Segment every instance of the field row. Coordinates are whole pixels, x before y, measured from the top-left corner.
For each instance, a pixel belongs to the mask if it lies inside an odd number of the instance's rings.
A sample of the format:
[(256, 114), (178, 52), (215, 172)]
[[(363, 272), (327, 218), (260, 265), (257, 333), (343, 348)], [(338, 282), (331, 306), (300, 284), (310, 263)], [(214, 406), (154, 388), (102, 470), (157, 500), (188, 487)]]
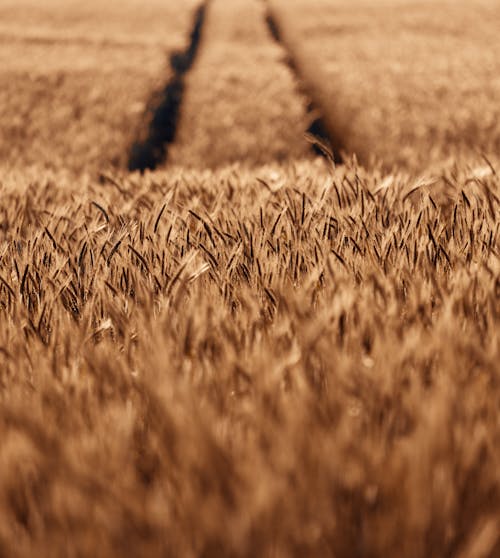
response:
[(306, 112), (307, 100), (299, 94), (292, 73), (283, 61), (284, 52), (273, 40), (266, 26), (264, 4), (256, 0), (214, 0), (210, 3), (203, 32), (202, 47), (195, 66), (186, 81), (186, 92), (176, 141), (169, 152), (169, 163), (191, 167), (215, 167), (239, 161), (252, 165), (303, 158), (309, 156), (309, 148), (303, 137), (308, 126)]

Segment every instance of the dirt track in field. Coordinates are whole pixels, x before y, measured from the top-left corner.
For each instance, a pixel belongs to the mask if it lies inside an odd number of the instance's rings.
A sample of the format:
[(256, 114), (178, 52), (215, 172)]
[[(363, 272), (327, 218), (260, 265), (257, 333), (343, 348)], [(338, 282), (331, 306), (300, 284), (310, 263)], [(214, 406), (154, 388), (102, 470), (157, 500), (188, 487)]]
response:
[(343, 145), (331, 121), (328, 125), (322, 119), (323, 112), (318, 107), (327, 103), (315, 103), (311, 97), (317, 97), (318, 86), (310, 86), (310, 75), (303, 71), (300, 56), (292, 50), (290, 41), (282, 40), (274, 14), (266, 3), (255, 0), (235, 0), (229, 4), (221, 0), (212, 0), (204, 3), (196, 15), (190, 40), (179, 67), (174, 56), (171, 60), (172, 75), (162, 92), (153, 94), (149, 110), (146, 114), (142, 134), (133, 145), (129, 161), (129, 170), (153, 169), (168, 164), (202, 168), (207, 167), (214, 168), (239, 161), (252, 166), (273, 162), (281, 162), (312, 157), (313, 149), (304, 136), (306, 132), (320, 138), (325, 145), (332, 147), (337, 160)]
[(251, 2), (239, 0), (228, 3), (223, 0), (213, 0), (209, 5), (199, 57), (186, 80), (186, 92), (182, 107), (176, 139), (170, 151), (169, 162), (180, 165), (203, 167), (214, 167), (238, 161), (244, 161), (252, 165), (308, 156), (309, 148), (302, 136), (307, 128), (306, 101), (297, 90), (295, 79), (284, 62), (285, 53), (272, 39), (266, 28), (263, 5), (256, 0)]
[(196, 11), (193, 26), (187, 46), (184, 50), (174, 51), (170, 56), (170, 63), (171, 77), (163, 91), (154, 94), (146, 113), (146, 120), (140, 128), (139, 135), (132, 145), (128, 162), (129, 171), (152, 169), (165, 162), (168, 154), (168, 145), (174, 141), (182, 104), (185, 87), (184, 77), (194, 63), (200, 44), (207, 5), (205, 1)]

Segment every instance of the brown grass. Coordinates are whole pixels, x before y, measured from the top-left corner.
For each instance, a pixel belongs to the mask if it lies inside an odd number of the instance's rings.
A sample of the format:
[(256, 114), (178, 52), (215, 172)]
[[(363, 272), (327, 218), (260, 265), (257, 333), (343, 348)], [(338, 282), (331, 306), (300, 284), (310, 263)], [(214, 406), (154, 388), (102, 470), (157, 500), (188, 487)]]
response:
[(415, 183), (403, 175), (377, 176), (350, 164), (327, 174), (319, 164), (267, 167), (255, 174), (233, 167), (215, 173), (182, 171), (75, 181), (57, 173), (31, 180), (14, 175), (3, 179), (0, 196), (0, 556), (283, 556), (486, 557), (500, 554), (500, 426), (498, 422), (500, 341), (498, 222), (500, 187), (495, 162), (478, 161), (478, 166), (456, 168)]

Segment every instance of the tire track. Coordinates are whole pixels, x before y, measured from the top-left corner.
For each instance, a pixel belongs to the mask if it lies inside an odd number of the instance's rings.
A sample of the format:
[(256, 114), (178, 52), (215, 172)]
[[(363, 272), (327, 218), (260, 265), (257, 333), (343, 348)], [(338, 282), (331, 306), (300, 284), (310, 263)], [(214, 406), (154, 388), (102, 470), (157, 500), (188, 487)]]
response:
[[(271, 35), (274, 39), (286, 52), (286, 62), (296, 77), (299, 84), (301, 93), (308, 99), (308, 112), (312, 119), (308, 132), (317, 138), (320, 145), (326, 145), (336, 163), (342, 163), (344, 156), (348, 151), (345, 140), (348, 134), (347, 128), (340, 123), (342, 119), (337, 119), (331, 108), (331, 100), (324, 91), (321, 75), (316, 73), (316, 66), (313, 60), (302, 52), (293, 38), (293, 31), (283, 24), (280, 11), (274, 8), (269, 0), (263, 0), (266, 7), (266, 22)], [(318, 153), (324, 155), (324, 150), (313, 145), (313, 149)]]
[(175, 139), (182, 104), (185, 90), (185, 76), (191, 68), (196, 58), (201, 40), (205, 18), (206, 10), (210, 0), (206, 0), (196, 11), (188, 45), (186, 50), (175, 52), (170, 55), (170, 67), (172, 71), (172, 77), (160, 93), (155, 93), (149, 102), (147, 111), (143, 120), (147, 123), (138, 133), (138, 137), (132, 145), (128, 160), (128, 170), (133, 171), (144, 171), (148, 169), (153, 170), (166, 160), (168, 153), (168, 147)]
[(279, 161), (289, 161), (311, 157), (310, 147), (302, 136), (310, 123), (307, 117), (307, 99), (298, 92), (294, 75), (283, 62), (283, 50), (269, 35), (265, 22), (265, 6), (258, 0), (213, 0), (209, 8), (202, 49), (193, 70), (187, 78), (186, 94), (176, 140), (169, 153), (169, 163), (191, 167), (212, 168), (235, 163), (253, 166)]

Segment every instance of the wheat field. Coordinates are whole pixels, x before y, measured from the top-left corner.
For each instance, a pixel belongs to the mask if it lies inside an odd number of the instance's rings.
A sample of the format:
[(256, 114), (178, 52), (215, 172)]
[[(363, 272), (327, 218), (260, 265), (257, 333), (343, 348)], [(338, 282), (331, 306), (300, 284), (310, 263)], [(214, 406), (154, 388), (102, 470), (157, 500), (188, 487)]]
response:
[(469, 153), (497, 154), (500, 146), (500, 115), (497, 101), (500, 91), (499, 69), (500, 43), (497, 31), (500, 21), (500, 9), (496, 0), (376, 0), (268, 0), (271, 12), (277, 19), (285, 40), (290, 46), (329, 119), (331, 128), (338, 134), (346, 151), (355, 153), (364, 164), (381, 163), (388, 169), (401, 167), (419, 172), (438, 172), (443, 163), (452, 164), (467, 158)]
[(468, 547), (478, 544), (491, 552), (498, 543), (499, 332), (498, 179), (493, 167), (485, 165), (440, 178), (441, 198), (433, 198), (426, 183), (408, 183), (404, 176), (377, 179), (353, 165), (327, 173), (321, 166), (312, 175), (310, 164), (264, 169), (258, 178), (236, 167), (215, 173), (179, 171), (75, 184), (58, 175), (27, 183), (21, 192), (19, 178), (3, 185), (1, 201), (0, 298), (2, 321), (0, 326), (2, 471), (1, 546), (5, 555), (56, 555), (297, 556), (364, 556), (415, 556), (474, 555)]
[[(284, 51), (293, 26), (339, 16), (316, 0), (305, 18), (303, 1), (295, 0), (282, 24), (284, 48), (266, 29), (265, 10), (258, 0), (237, 0), (246, 20), (217, 0), (210, 4), (199, 56), (187, 75), (177, 137), (169, 148), (170, 157), (155, 170), (127, 172), (126, 159), (135, 130), (155, 119), (147, 93), (157, 89), (162, 31), (157, 9), (181, 36), (189, 36), (188, 21), (199, 4), (185, 1), (178, 10), (156, 0), (144, 12), (135, 0), (127, 0), (128, 13), (114, 7), (85, 9), (53, 0), (46, 28), (36, 3), (24, 0), (39, 24), (28, 26), (16, 2), (0, 0), (0, 16), (8, 17), (26, 70), (1, 69), (10, 84), (1, 107), (23, 106), (24, 117), (11, 108), (0, 115), (0, 383), (0, 557), (171, 557), (494, 558), (500, 556), (500, 160), (492, 144), (472, 141), (467, 153), (444, 132), (425, 164), (428, 136), (399, 151), (396, 138), (406, 123), (376, 146), (376, 123), (361, 111), (366, 143), (377, 162), (365, 165), (354, 153), (338, 165), (324, 140), (295, 136), (315, 115), (290, 61), (299, 47)], [(59, 13), (78, 37), (95, 37), (113, 12), (114, 61), (103, 62), (108, 47), (73, 44), (60, 36), (54, 14)], [(37, 92), (18, 84), (34, 71), (59, 86), (42, 90), (65, 98), (47, 105)], [(51, 45), (54, 55), (42, 68), (34, 68), (47, 39), (71, 43), (70, 51)], [(81, 103), (84, 116), (64, 127), (49, 107), (72, 110)], [(6, 22), (0, 26), (0, 57), (9, 58)], [(72, 67), (71, 54), (78, 51), (89, 64), (83, 72)], [(84, 101), (91, 87), (103, 88), (96, 103)], [(13, 120), (19, 131), (26, 121), (26, 138), (10, 133)], [(260, 69), (257, 89), (249, 92), (255, 70)], [(259, 37), (259, 47), (251, 52), (249, 35)], [(326, 157), (315, 157), (308, 142), (313, 142)], [(141, 45), (117, 46), (125, 36)], [(77, 149), (70, 137), (80, 134), (83, 143)], [(29, 118), (37, 101), (42, 116)], [(222, 47), (226, 44), (228, 69), (223, 67)], [(362, 111), (366, 97), (352, 97)], [(279, 17), (284, 3), (272, 0)], [(382, 155), (392, 145), (394, 159)]]

